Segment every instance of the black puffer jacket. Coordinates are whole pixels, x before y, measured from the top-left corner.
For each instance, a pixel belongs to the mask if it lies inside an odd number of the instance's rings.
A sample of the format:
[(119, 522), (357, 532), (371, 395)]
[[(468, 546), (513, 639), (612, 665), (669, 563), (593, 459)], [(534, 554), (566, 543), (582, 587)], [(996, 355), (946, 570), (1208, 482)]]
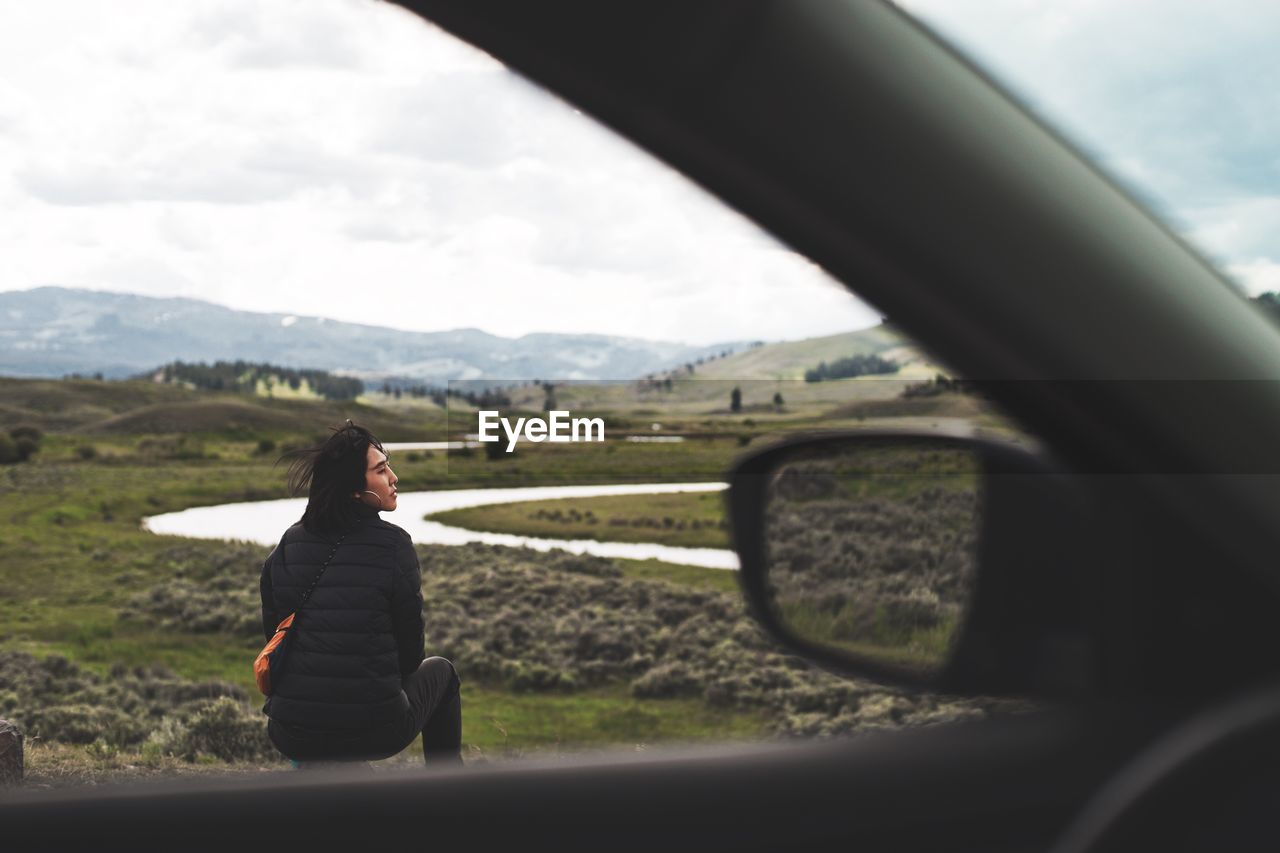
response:
[[(381, 519), (376, 510), (368, 509), (357, 526), (348, 531), (291, 631), (295, 632), (284, 665), (284, 672), (262, 710), (277, 722), (327, 730), (362, 730), (400, 719), (409, 707), (400, 680), (417, 669), (425, 656), (420, 567), (410, 537), (404, 530)], [(264, 563), (261, 581), (263, 632), (269, 640), (281, 619), (296, 610), (338, 537), (320, 538), (297, 523), (290, 527)]]

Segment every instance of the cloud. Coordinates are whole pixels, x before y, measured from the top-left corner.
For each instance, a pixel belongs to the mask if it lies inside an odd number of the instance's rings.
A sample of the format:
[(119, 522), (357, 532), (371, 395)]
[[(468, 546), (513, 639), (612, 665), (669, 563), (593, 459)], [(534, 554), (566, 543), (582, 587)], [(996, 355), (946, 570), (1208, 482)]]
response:
[(1280, 53), (1273, 48), (1280, 33), (1280, 7), (1243, 0), (1224, 0), (1208, 15), (1203, 4), (1189, 0), (1129, 0), (1123, 4), (1098, 0), (1061, 0), (1049, 5), (1022, 0), (903, 0), (901, 5), (952, 40), (1107, 166), (1170, 213), (1252, 193), (1280, 194), (1280, 107)]
[(820, 272), (672, 171), (486, 56), (393, 6), (356, 0), (189, 1), (123, 0), (124, 8), (80, 0), (26, 4), (0, 33), (0, 205), (0, 249), (7, 261), (6, 289), (50, 283), (160, 295), (191, 295), (243, 309), (323, 316), (410, 329), (481, 328), (510, 336), (539, 331), (585, 331), (702, 342), (827, 334), (869, 324), (876, 316)]
[(1212, 254), (1222, 258), (1245, 259), (1267, 254), (1280, 255), (1277, 237), (1280, 233), (1280, 196), (1259, 195), (1255, 197), (1240, 197), (1186, 211), (1188, 226), (1195, 241)]
[(383, 216), (371, 216), (352, 221), (342, 226), (342, 233), (353, 240), (361, 242), (376, 242), (397, 243), (412, 242), (423, 238), (423, 232), (408, 222), (402, 222)]
[(1248, 261), (1235, 263), (1228, 265), (1228, 272), (1243, 288), (1249, 295), (1256, 295), (1265, 292), (1280, 292), (1280, 263), (1271, 258), (1256, 258)]
[(324, 69), (362, 67), (368, 52), (361, 50), (356, 29), (368, 18), (368, 12), (348, 3), (318, 2), (302, 3), (297, 0), (277, 0), (272, 3), (237, 3), (204, 9), (192, 18), (188, 32), (192, 42), (202, 48), (224, 52), (230, 68), (269, 69), (300, 67)]

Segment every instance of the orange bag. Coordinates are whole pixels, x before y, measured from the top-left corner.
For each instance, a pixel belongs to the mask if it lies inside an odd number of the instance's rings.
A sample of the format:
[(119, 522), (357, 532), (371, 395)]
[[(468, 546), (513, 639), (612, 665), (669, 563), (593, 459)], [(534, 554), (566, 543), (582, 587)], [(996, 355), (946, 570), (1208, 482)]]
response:
[(288, 630), (292, 624), (296, 615), (296, 611), (282, 620), (277, 627), (274, 635), (258, 655), (253, 664), (255, 680), (258, 688), (265, 696), (270, 696), (272, 691), (271, 670), (274, 661), (278, 672), (283, 661), (284, 653), (284, 646)]
[(283, 665), (291, 634), (289, 630), (305, 605), (346, 534), (342, 535), (334, 544), (330, 553), (322, 565), (313, 582), (304, 594), (298, 609), (287, 616), (278, 625), (274, 634), (254, 660), (253, 667), (255, 681), (260, 691), (266, 696), (270, 696), (282, 677)]

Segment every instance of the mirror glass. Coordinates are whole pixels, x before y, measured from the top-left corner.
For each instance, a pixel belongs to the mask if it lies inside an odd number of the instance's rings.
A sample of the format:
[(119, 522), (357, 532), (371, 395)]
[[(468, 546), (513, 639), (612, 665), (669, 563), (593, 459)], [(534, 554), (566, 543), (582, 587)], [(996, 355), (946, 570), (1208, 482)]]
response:
[(799, 447), (774, 469), (767, 495), (765, 519), (767, 582), (772, 608), (783, 625), (798, 638), (843, 655), (927, 673), (941, 669), (972, 595), (981, 519), (981, 460), (974, 450), (941, 440), (903, 439), (852, 439)]

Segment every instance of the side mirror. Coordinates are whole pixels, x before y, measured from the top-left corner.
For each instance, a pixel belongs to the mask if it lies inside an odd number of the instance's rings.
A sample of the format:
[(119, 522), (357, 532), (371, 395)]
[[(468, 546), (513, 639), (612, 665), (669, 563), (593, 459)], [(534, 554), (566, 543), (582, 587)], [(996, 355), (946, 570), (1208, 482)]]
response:
[(1086, 689), (1094, 663), (1089, 652), (1087, 567), (1080, 557), (1086, 539), (1086, 506), (1071, 480), (1042, 454), (1012, 442), (932, 433), (862, 431), (791, 439), (740, 459), (732, 472), (728, 497), (734, 541), (741, 563), (740, 581), (754, 617), (785, 646), (831, 669), (883, 682), (960, 693), (1058, 694)]

